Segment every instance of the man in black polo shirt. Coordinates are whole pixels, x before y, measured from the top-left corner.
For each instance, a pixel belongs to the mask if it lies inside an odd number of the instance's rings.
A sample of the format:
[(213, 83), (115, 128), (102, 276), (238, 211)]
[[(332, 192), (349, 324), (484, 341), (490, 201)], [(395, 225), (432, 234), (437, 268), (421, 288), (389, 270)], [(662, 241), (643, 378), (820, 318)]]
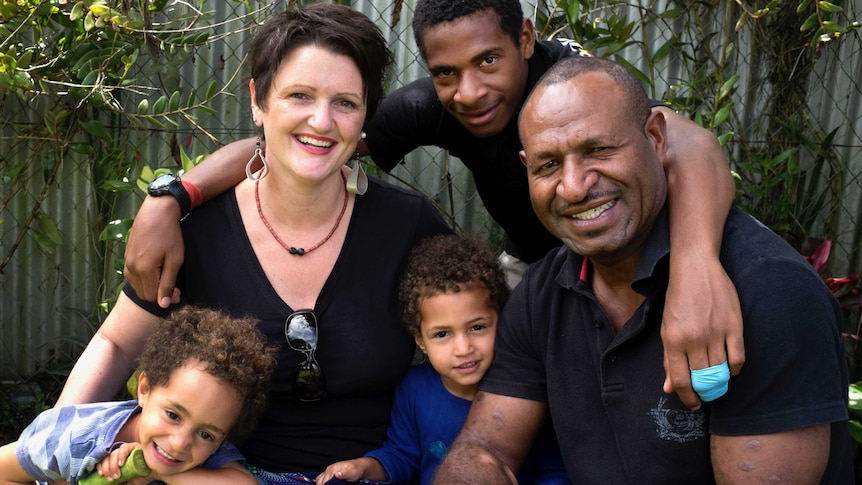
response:
[[(411, 83), (387, 95), (374, 116), (366, 121), (366, 144), (374, 163), (389, 171), (409, 152), (422, 145), (440, 146), (460, 158), (473, 175), (477, 190), (487, 210), (506, 232), (505, 251), (501, 256), (514, 285), (524, 267), (560, 245), (560, 241), (546, 230), (531, 209), (526, 174), (517, 154), (521, 148), (517, 130), (517, 115), (527, 94), (542, 74), (558, 60), (583, 54), (576, 42), (556, 40), (537, 42), (531, 21), (524, 18), (519, 0), (418, 0), (413, 21), (414, 35), (432, 76)], [(728, 360), (734, 375), (745, 361), (737, 296), (718, 260), (721, 229), (732, 202), (734, 185), (723, 153), (714, 135), (665, 107), (655, 107), (667, 116), (672, 155), (665, 161), (672, 198), (670, 212), (674, 248), (665, 324), (668, 371), (667, 390), (675, 389), (690, 407), (696, 408), (700, 402), (688, 383), (688, 367), (699, 369)], [(126, 276), (140, 297), (168, 306), (183, 253), (176, 206), (171, 197), (148, 197), (135, 219), (125, 255)], [(183, 177), (183, 184), (195, 183), (205, 200), (234, 186), (245, 174), (244, 166), (254, 153), (255, 139), (248, 139), (225, 146)]]
[[(551, 416), (571, 482), (580, 484), (853, 483), (847, 415), (847, 369), (840, 330), (841, 314), (836, 300), (808, 263), (780, 238), (751, 217), (733, 209), (725, 226), (720, 259), (740, 294), (747, 354), (745, 368), (731, 380), (728, 392), (692, 412), (675, 395), (661, 393), (663, 349), (660, 332), (670, 250), (666, 205), (667, 187), (660, 159), (666, 155), (664, 116), (651, 110), (642, 88), (626, 69), (604, 58), (573, 62), (561, 60), (541, 79), (522, 110), (520, 125), (532, 204), (541, 221), (566, 244), (530, 267), (501, 315), (493, 365), (483, 380), (464, 427), (438, 472), (435, 483), (506, 483), (518, 466), (543, 418)], [(608, 100), (596, 109), (594, 99)]]

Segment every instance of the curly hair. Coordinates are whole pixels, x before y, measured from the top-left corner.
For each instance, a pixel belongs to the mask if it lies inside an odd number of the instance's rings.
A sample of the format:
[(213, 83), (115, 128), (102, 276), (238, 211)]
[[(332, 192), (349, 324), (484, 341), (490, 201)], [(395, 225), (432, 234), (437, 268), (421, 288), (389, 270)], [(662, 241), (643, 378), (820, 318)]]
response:
[(173, 313), (159, 324), (152, 334), (148, 336), (144, 349), (138, 361), (138, 370), (145, 373), (152, 386), (166, 386), (174, 371), (193, 360), (201, 363), (206, 371), (225, 385), (236, 391), (242, 400), (236, 425), (229, 432), (228, 439), (235, 443), (241, 441), (254, 426), (266, 404), (271, 375), (275, 366), (275, 349), (266, 345), (266, 339), (257, 328), (258, 321), (251, 318), (233, 318), (218, 310), (186, 306)]
[(521, 3), (517, 0), (419, 0), (415, 8), (412, 24), (416, 43), (423, 59), (427, 60), (427, 53), (424, 43), (424, 35), (427, 30), (443, 22), (450, 22), (482, 10), (490, 9), (498, 16), (500, 29), (510, 36), (516, 46), (520, 46), (520, 34), (524, 19)]
[(309, 45), (317, 46), (352, 59), (359, 71), (364, 85), (366, 100), (366, 122), (372, 118), (383, 95), (386, 70), (393, 58), (385, 39), (375, 24), (364, 14), (347, 6), (322, 2), (306, 5), (299, 5), (269, 17), (259, 28), (252, 39), (249, 51), (249, 74), (255, 83), (256, 104), (266, 110), (266, 99), (279, 65), (298, 48)]
[(411, 334), (416, 335), (419, 331), (421, 320), (420, 306), (423, 300), (440, 293), (457, 292), (484, 287), (488, 289), (491, 304), (499, 313), (510, 293), (505, 273), (498, 259), (488, 246), (475, 235), (434, 235), (422, 241), (413, 249), (399, 284), (399, 299), (402, 305), (402, 319), (405, 326)]

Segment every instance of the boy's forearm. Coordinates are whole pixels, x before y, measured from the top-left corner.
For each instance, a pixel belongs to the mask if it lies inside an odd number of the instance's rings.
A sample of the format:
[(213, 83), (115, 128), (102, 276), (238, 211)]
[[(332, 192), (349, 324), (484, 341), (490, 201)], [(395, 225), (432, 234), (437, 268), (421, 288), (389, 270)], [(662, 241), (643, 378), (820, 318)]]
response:
[(701, 128), (683, 125), (692, 122), (662, 107), (668, 122), (668, 151), (665, 163), (668, 185), (668, 205), (670, 213), (671, 245), (675, 251), (695, 250), (712, 257), (718, 258), (725, 221), (732, 206), (735, 193), (735, 186), (725, 155), (713, 134)]
[[(245, 166), (254, 153), (256, 138), (249, 138), (230, 143), (211, 154), (200, 164), (183, 175), (183, 180), (194, 184), (201, 192), (203, 202), (209, 200), (238, 184), (245, 176)], [(258, 159), (251, 170), (258, 170), (262, 165)]]

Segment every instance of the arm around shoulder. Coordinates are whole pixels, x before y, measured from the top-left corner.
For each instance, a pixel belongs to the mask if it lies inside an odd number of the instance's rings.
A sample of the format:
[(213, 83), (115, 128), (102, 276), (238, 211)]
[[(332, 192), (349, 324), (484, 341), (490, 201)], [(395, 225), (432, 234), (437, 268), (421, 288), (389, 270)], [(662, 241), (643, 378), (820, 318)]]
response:
[(690, 369), (700, 369), (728, 362), (733, 375), (738, 374), (745, 359), (742, 332), (742, 319), (736, 290), (719, 262), (719, 254), (725, 222), (733, 201), (735, 187), (726, 158), (715, 136), (706, 129), (666, 108), (655, 108), (661, 111), (667, 122), (664, 163), (668, 181), (668, 199), (671, 245), (670, 275), (661, 336), (665, 345), (666, 392), (676, 391), (684, 404), (695, 409), (700, 406), (700, 401), (690, 385)]
[[(150, 197), (146, 198), (135, 218), (126, 246), (124, 275), (142, 299), (149, 301), (158, 301), (165, 309), (171, 302), (176, 303), (175, 287), (176, 275), (184, 260), (183, 240), (179, 224), (181, 216), (179, 206), (173, 197)], [(202, 163), (183, 175), (183, 181), (191, 183), (201, 191), (202, 200), (206, 201), (226, 191), (240, 182), (245, 176), (245, 166), (254, 153), (255, 139), (246, 139), (234, 142), (216, 151)], [(260, 165), (259, 160), (252, 169), (257, 169)]]

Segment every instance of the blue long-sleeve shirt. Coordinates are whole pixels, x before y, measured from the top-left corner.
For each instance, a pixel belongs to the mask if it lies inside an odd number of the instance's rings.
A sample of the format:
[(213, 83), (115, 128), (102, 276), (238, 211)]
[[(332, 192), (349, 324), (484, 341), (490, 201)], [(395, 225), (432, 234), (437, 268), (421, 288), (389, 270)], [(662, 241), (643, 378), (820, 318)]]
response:
[[(382, 464), (387, 476), (386, 484), (404, 485), (418, 482), (422, 485), (430, 484), (436, 470), (466, 419), (472, 401), (455, 396), (446, 390), (439, 375), (430, 364), (413, 366), (395, 391), (390, 426), (387, 431), (387, 439), (382, 448), (370, 452), (365, 455), (376, 459)], [(553, 434), (542, 434), (533, 452), (540, 451), (541, 457), (533, 454), (527, 458), (518, 475), (520, 484), (569, 484)]]

